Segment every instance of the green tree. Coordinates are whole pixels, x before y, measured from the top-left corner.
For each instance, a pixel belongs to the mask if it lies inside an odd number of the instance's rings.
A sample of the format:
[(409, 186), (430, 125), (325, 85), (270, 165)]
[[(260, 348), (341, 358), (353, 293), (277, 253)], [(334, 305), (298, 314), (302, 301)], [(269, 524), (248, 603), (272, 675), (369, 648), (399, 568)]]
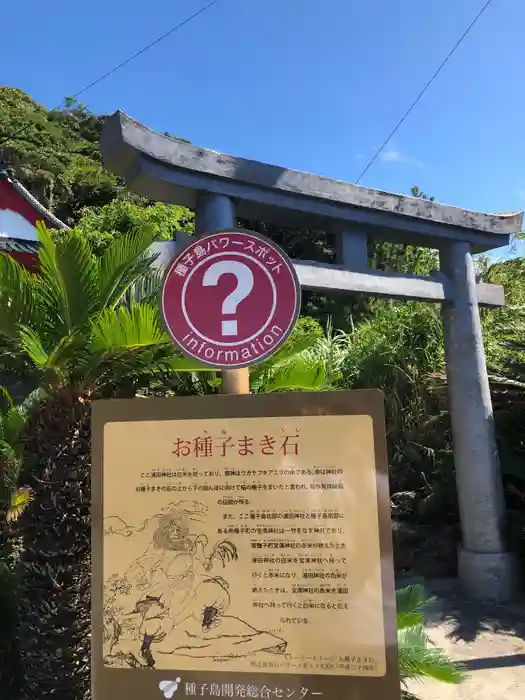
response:
[[(371, 266), (380, 270), (419, 275), (428, 275), (434, 270), (439, 269), (439, 260), (437, 251), (429, 248), (404, 244), (383, 242), (375, 245), (373, 251)], [(412, 186), (411, 191), (411, 196), (429, 201), (434, 201), (434, 197), (426, 194), (417, 186)]]
[(103, 119), (91, 114), (84, 105), (67, 102), (62, 110), (48, 111), (20, 90), (2, 86), (0, 90), (0, 160), (14, 168), (18, 178), (40, 201), (66, 223), (71, 224), (75, 219), (79, 210), (86, 205), (103, 205), (115, 198), (123, 190), (122, 183), (101, 165), (98, 144)]
[(149, 227), (155, 240), (173, 240), (177, 231), (193, 233), (194, 229), (194, 214), (184, 207), (157, 202), (148, 204), (142, 201), (122, 198), (113, 200), (109, 204), (99, 207), (86, 207), (81, 210), (77, 228), (85, 237), (91, 248), (97, 255), (101, 254), (116, 237), (134, 230), (139, 227)]

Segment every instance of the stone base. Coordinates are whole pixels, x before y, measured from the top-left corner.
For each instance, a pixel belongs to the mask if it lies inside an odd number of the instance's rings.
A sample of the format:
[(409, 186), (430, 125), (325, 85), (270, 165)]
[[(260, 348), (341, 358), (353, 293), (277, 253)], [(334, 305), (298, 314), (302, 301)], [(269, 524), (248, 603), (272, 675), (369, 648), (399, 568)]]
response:
[(515, 554), (511, 552), (491, 553), (473, 552), (460, 547), (458, 551), (458, 572), (460, 584), (465, 594), (469, 597), (478, 600), (497, 603), (506, 603), (514, 601), (522, 597), (524, 592), (521, 584), (521, 573), (519, 563)]

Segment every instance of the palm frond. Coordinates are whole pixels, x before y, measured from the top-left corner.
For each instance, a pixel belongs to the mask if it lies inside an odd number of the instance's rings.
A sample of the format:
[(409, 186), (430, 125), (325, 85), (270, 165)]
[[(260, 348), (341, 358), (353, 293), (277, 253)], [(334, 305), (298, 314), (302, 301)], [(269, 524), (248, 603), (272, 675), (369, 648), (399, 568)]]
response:
[(44, 346), (43, 340), (38, 332), (28, 327), (21, 327), (19, 332), (21, 349), (27, 354), (37, 372), (40, 385), (40, 399), (45, 391), (62, 386), (71, 378), (73, 369), (77, 366), (81, 366), (83, 357), (86, 353), (85, 342), (82, 341), (82, 335), (79, 329), (74, 333), (66, 334), (48, 351)]
[(29, 487), (19, 487), (12, 493), (10, 501), (6, 514), (6, 520), (9, 522), (13, 522), (19, 519), (19, 518), (31, 502), (33, 499), (33, 493)]
[(342, 331), (334, 331), (331, 320), (329, 320), (326, 329), (324, 337), (318, 339), (311, 349), (309, 354), (316, 357), (324, 362), (327, 374), (335, 382), (340, 376), (345, 363), (352, 346), (352, 336)]
[(35, 276), (28, 272), (7, 254), (3, 253), (0, 256), (0, 334), (12, 340), (18, 340), (18, 324), (27, 322), (31, 320), (34, 312), (35, 296), (34, 292), (35, 284)]
[(413, 627), (408, 627), (398, 631), (398, 644), (400, 677), (403, 683), (412, 680), (419, 680), (423, 678), (430, 678), (442, 682), (452, 684), (458, 684), (465, 680), (466, 669), (462, 664), (450, 660), (444, 651), (429, 646), (429, 641), (424, 631), (423, 625), (417, 625)]
[(39, 251), (40, 272), (42, 280), (41, 289), (42, 299), (47, 307), (48, 315), (53, 316), (53, 327), (61, 335), (66, 335), (84, 326), (96, 308), (99, 295), (97, 273), (97, 262), (84, 238), (80, 233), (72, 232), (62, 240), (55, 242), (45, 225), (38, 224), (38, 234), (41, 245)]
[(397, 622), (398, 629), (402, 629), (419, 625), (424, 623), (424, 609), (429, 603), (433, 602), (434, 598), (428, 598), (423, 586), (419, 584), (414, 584), (396, 590)]
[(17, 444), (21, 434), (27, 423), (28, 418), (28, 414), (25, 406), (16, 406), (12, 405), (3, 415), (2, 422), (2, 431), (5, 439), (8, 443)]
[(111, 352), (140, 347), (170, 343), (169, 338), (161, 325), (159, 309), (151, 304), (143, 303), (136, 303), (129, 307), (121, 306), (114, 308), (107, 308), (92, 322), (91, 329), (93, 338), (92, 347), (95, 351)]
[(144, 378), (158, 376), (161, 372), (195, 370), (195, 366), (185, 358), (177, 356), (174, 347), (161, 324), (159, 308), (148, 303), (137, 303), (127, 307), (120, 305), (114, 308), (108, 308), (91, 322), (91, 336), (84, 359), (78, 367), (79, 382), (87, 389), (96, 387), (101, 388), (104, 384), (115, 385), (120, 381), (144, 383)]
[(3, 438), (0, 442), (0, 455), (9, 463), (17, 459), (17, 452), (14, 446)]
[(48, 396), (45, 390), (41, 387), (37, 387), (28, 394), (19, 405), (19, 409), (24, 411), (27, 414), (32, 407), (39, 403), (43, 400)]
[(100, 260), (99, 267), (100, 301), (100, 309), (114, 306), (119, 303), (131, 288), (147, 275), (157, 255), (153, 254), (148, 254), (148, 250), (155, 238), (153, 231), (148, 227), (142, 227), (116, 238), (106, 250)]
[(46, 366), (48, 361), (49, 355), (38, 332), (27, 326), (20, 325), (19, 329), (20, 343), (22, 349), (28, 356), (31, 361), (39, 368)]
[(301, 337), (296, 340), (292, 338), (287, 341), (281, 350), (264, 362), (254, 366), (252, 369), (254, 376), (261, 374), (269, 369), (275, 370), (286, 365), (297, 356), (313, 348), (319, 342), (317, 337), (312, 336), (310, 337)]
[(402, 688), (401, 693), (400, 700), (420, 700), (422, 699), (412, 693), (408, 692), (406, 689)]
[(298, 356), (283, 365), (278, 365), (274, 370), (273, 368), (265, 375), (259, 378), (259, 382), (253, 382), (252, 387), (255, 391), (264, 391), (265, 393), (277, 391), (307, 391), (320, 390), (328, 388), (329, 382), (326, 375), (325, 368), (323, 363), (314, 359), (307, 357)]
[(134, 303), (143, 302), (149, 303), (154, 305), (159, 303), (163, 279), (163, 270), (157, 269), (151, 269), (146, 272), (130, 286), (120, 300), (124, 305), (129, 306)]

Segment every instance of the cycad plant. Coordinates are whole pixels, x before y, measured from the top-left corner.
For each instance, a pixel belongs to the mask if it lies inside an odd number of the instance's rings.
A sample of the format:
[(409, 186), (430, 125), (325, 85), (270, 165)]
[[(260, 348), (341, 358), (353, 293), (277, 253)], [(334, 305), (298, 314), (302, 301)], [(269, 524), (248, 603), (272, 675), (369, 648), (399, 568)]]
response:
[(159, 304), (137, 298), (137, 291), (149, 275), (153, 258), (148, 252), (153, 236), (147, 231), (135, 231), (116, 240), (97, 260), (80, 234), (73, 233), (56, 242), (45, 228), (39, 227), (39, 275), (29, 273), (6, 255), (0, 256), (0, 334), (2, 370), (7, 373), (12, 366), (24, 363), (27, 388), (40, 386), (46, 397), (31, 408), (24, 441), (25, 466), (23, 471), (34, 498), (18, 522), (24, 545), (18, 567), (20, 598), (18, 640), (24, 681), (20, 690), (20, 698), (53, 697), (62, 700), (82, 700), (89, 696), (90, 676), (89, 624), (90, 620), (90, 400), (97, 397), (132, 396), (160, 373), (199, 367), (177, 353), (161, 325)]
[(424, 621), (424, 609), (433, 600), (426, 596), (424, 587), (420, 585), (410, 585), (396, 591), (399, 667), (402, 686), (402, 697), (407, 700), (416, 698), (406, 690), (408, 682), (428, 678), (445, 683), (460, 684), (465, 678), (465, 668), (460, 664), (449, 659), (445, 652), (432, 646), (431, 642), (425, 632)]

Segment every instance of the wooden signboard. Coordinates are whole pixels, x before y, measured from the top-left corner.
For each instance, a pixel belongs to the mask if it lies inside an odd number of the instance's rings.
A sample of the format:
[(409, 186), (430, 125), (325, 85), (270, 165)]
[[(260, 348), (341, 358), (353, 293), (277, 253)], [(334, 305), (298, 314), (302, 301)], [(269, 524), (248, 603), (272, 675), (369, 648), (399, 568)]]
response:
[(97, 401), (93, 407), (93, 700), (146, 700), (196, 697), (292, 700), (394, 700), (399, 698), (396, 641), (395, 600), (382, 394), (375, 391), (337, 392)]

